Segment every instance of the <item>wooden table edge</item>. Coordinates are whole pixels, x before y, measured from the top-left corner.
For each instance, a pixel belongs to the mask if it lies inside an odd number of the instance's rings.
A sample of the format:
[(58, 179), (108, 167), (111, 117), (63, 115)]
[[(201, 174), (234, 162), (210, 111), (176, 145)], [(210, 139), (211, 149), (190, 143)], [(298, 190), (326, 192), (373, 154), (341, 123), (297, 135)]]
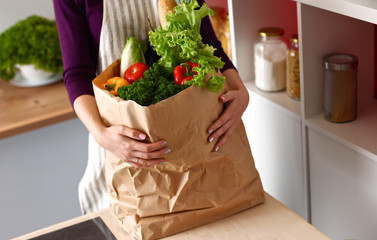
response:
[[(12, 240), (25, 240), (46, 234), (50, 232), (89, 220), (99, 217), (104, 221), (107, 226), (112, 232), (117, 239), (122, 240), (132, 239), (126, 231), (122, 228), (114, 214), (112, 212), (111, 208), (106, 208), (101, 210), (77, 217), (36, 231), (11, 239)], [(251, 211), (255, 208), (262, 207), (269, 207), (263, 205), (269, 204), (269, 206), (278, 205), (280, 209), (290, 214), (296, 218), (300, 223), (305, 225), (311, 231), (317, 234), (323, 236), (319, 239), (324, 240), (329, 240), (329, 238), (313, 226), (276, 199), (269, 194), (265, 192), (266, 199), (265, 203), (259, 205), (228, 217), (187, 231), (176, 234), (166, 238), (167, 239), (184, 239), (184, 234), (197, 231), (203, 231), (204, 227), (214, 224), (218, 224), (215, 222), (225, 221), (230, 220), (243, 212)]]

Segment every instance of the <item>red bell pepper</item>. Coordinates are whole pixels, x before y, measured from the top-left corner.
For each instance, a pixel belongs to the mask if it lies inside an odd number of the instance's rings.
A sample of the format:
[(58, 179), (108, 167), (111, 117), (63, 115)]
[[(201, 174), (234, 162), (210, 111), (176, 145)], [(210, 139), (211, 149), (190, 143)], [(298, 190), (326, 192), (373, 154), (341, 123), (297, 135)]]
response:
[(186, 81), (189, 81), (193, 79), (193, 76), (199, 74), (195, 71), (192, 71), (193, 68), (198, 66), (198, 64), (197, 63), (185, 62), (175, 67), (174, 72), (174, 80), (175, 84), (180, 85), (184, 85)]

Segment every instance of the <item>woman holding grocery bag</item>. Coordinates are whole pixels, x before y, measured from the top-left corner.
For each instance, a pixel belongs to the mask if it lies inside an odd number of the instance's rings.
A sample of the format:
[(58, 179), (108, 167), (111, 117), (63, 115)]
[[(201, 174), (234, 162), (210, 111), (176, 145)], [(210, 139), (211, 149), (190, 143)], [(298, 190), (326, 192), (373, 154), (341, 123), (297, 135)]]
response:
[[(165, 140), (144, 144), (143, 140), (147, 137), (145, 133), (123, 126), (106, 126), (100, 116), (93, 93), (92, 80), (116, 59), (120, 58), (127, 37), (133, 36), (140, 40), (147, 39), (149, 27), (148, 18), (155, 29), (160, 23), (159, 9), (167, 9), (172, 0), (143, 0), (92, 0), (88, 1), (80, 0), (69, 1), (61, 0), (53, 0), (63, 59), (64, 69), (63, 77), (71, 103), (77, 115), (90, 132), (88, 164), (84, 175), (79, 185), (79, 194), (81, 210), (85, 214), (103, 208), (108, 207), (110, 203), (106, 187), (104, 171), (105, 148), (124, 161), (136, 167), (150, 167), (164, 162), (164, 156), (170, 152), (169, 145)], [(202, 20), (201, 33), (204, 42), (216, 47), (215, 55), (221, 58), (226, 63), (221, 70), (226, 79), (227, 86), (230, 90), (220, 96), (219, 101), (225, 103), (225, 109), (221, 115), (208, 129), (208, 142), (216, 142), (212, 151), (218, 151), (236, 129), (249, 102), (249, 96), (234, 66), (224, 52), (212, 28), (209, 17)], [(198, 0), (199, 5), (203, 4), (204, 0)]]

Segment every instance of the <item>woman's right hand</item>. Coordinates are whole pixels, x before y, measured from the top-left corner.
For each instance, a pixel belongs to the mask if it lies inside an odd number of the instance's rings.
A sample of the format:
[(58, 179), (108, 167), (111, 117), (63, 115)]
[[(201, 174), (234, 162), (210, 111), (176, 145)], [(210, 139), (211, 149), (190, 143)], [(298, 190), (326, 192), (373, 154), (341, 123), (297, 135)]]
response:
[(112, 126), (108, 127), (103, 123), (96, 104), (95, 98), (90, 95), (80, 95), (74, 102), (74, 108), (76, 113), (81, 120), (100, 146), (101, 146), (113, 153), (118, 158), (136, 167), (150, 167), (164, 162), (163, 156), (171, 151), (166, 147), (167, 143), (163, 140), (152, 143), (146, 143), (142, 142), (146, 137), (145, 133), (123, 126)]
[(170, 152), (170, 149), (166, 147), (167, 143), (166, 141), (162, 140), (152, 143), (147, 143), (141, 142), (147, 138), (145, 134), (139, 131), (129, 128), (125, 126), (112, 126), (108, 127), (104, 127), (98, 135), (94, 136), (99, 145), (100, 145), (111, 152), (117, 157), (122, 160), (136, 167), (150, 167), (165, 162), (163, 157)]

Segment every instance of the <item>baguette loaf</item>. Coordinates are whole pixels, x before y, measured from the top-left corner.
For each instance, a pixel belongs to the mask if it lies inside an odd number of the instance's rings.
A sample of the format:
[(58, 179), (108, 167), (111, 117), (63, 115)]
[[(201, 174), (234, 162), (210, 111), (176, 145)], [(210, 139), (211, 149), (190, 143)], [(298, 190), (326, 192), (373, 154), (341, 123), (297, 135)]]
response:
[(159, 0), (158, 5), (158, 9), (159, 13), (160, 23), (163, 29), (164, 27), (165, 29), (166, 22), (166, 18), (165, 18), (169, 11), (173, 11), (173, 9), (176, 5), (176, 4), (175, 0)]

